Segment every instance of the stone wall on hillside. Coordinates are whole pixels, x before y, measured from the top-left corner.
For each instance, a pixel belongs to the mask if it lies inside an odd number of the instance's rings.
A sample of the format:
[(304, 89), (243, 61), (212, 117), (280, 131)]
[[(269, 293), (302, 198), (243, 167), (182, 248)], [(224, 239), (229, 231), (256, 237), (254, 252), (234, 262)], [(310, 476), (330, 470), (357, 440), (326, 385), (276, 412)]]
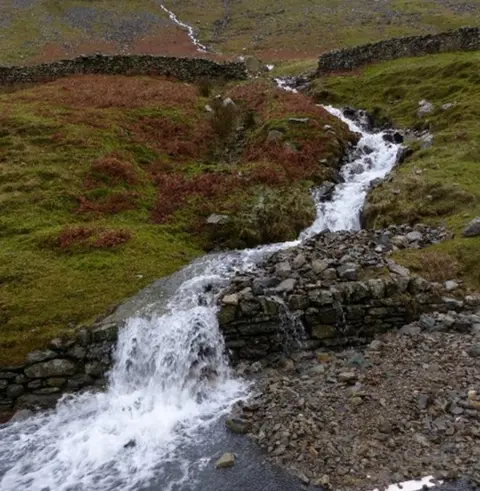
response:
[(112, 56), (98, 55), (82, 56), (74, 59), (58, 61), (31, 66), (0, 66), (0, 85), (28, 84), (48, 81), (68, 76), (84, 74), (131, 75), (155, 75), (170, 76), (185, 81), (193, 81), (205, 78), (211, 79), (240, 80), (247, 78), (247, 71), (244, 62), (235, 62), (217, 63), (208, 59), (167, 57), (143, 55), (116, 55)]
[(255, 271), (238, 276), (220, 300), (219, 324), (233, 358), (257, 360), (273, 353), (281, 353), (290, 345), (303, 338), (305, 348), (317, 348), (323, 346), (336, 346), (369, 341), (376, 335), (408, 324), (428, 312), (462, 312), (466, 306), (460, 286), (453, 282), (447, 284), (451, 291), (446, 291), (444, 285), (432, 283), (410, 273), (407, 269), (395, 263), (389, 256), (392, 251), (404, 248), (419, 248), (446, 238), (446, 231), (419, 226), (415, 229), (405, 227), (394, 227), (381, 231), (337, 232), (324, 232), (299, 247), (277, 253)]
[(46, 349), (34, 351), (28, 355), (24, 364), (10, 367), (0, 367), (0, 413), (10, 411), (14, 409), (31, 409), (52, 407), (63, 394), (77, 392), (83, 389), (102, 388), (105, 384), (105, 376), (111, 366), (114, 347), (117, 339), (118, 323), (105, 322), (89, 330), (81, 329), (71, 339), (54, 339)]
[(317, 72), (318, 75), (334, 72), (348, 71), (370, 63), (392, 60), (404, 57), (409, 57), (448, 52), (480, 50), (480, 27), (469, 28), (465, 27), (455, 30), (433, 35), (402, 37), (330, 52), (320, 55)]

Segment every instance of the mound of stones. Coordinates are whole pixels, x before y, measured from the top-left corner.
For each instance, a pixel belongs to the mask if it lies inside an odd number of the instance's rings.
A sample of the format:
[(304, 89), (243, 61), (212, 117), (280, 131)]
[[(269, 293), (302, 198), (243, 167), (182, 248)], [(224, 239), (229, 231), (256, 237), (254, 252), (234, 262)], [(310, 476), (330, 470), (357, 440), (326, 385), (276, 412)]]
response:
[(252, 363), (243, 362), (237, 367), (241, 374), (255, 373), (257, 393), (247, 403), (239, 404), (226, 424), (230, 431), (247, 434), (266, 450), (269, 459), (288, 469), (306, 483), (328, 489), (360, 491), (383, 488), (389, 484), (432, 475), (439, 480), (467, 479), (480, 484), (480, 314), (431, 314), (397, 331), (383, 334), (366, 347), (333, 351), (326, 349), (297, 353), (290, 358), (279, 356)]
[(454, 292), (447, 292), (444, 285), (431, 283), (419, 277), (411, 275), (409, 271), (391, 259), (391, 252), (406, 248), (419, 248), (439, 242), (448, 236), (444, 228), (434, 229), (421, 224), (414, 227), (394, 226), (378, 231), (364, 230), (353, 232), (324, 232), (293, 248), (275, 253), (255, 270), (238, 276), (220, 299), (219, 324), (234, 359), (261, 359), (274, 352), (282, 352), (291, 344), (312, 347), (343, 345), (360, 340), (369, 341), (377, 334), (401, 327), (419, 318), (422, 313), (457, 311), (464, 309), (465, 299), (453, 297)]

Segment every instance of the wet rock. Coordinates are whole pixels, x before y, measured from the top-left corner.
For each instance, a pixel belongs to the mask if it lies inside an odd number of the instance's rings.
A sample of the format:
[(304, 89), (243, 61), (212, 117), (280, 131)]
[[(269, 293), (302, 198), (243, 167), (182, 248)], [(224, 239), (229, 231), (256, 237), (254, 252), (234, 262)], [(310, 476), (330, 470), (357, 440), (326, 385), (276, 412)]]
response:
[[(322, 273), (327, 269), (328, 269), (329, 265), (328, 261), (324, 260), (316, 260), (312, 262), (312, 269), (315, 274), (318, 275)], [(336, 272), (335, 275), (336, 277)]]
[(30, 410), (26, 409), (22, 409), (15, 412), (15, 413), (9, 421), (11, 423), (22, 422), (26, 420), (34, 415), (34, 412)]
[(243, 419), (234, 417), (235, 418), (228, 418), (225, 422), (226, 427), (233, 433), (241, 435), (247, 434), (251, 427), (251, 423)]
[(234, 466), (235, 462), (235, 456), (231, 453), (225, 453), (217, 460), (216, 464), (216, 468), (219, 469), (230, 468)]
[(222, 298), (222, 303), (226, 305), (237, 306), (239, 303), (239, 294), (229, 294), (231, 295), (227, 295)]
[(317, 199), (321, 201), (326, 201), (330, 199), (333, 193), (335, 188), (335, 184), (332, 182), (326, 181), (314, 191)]

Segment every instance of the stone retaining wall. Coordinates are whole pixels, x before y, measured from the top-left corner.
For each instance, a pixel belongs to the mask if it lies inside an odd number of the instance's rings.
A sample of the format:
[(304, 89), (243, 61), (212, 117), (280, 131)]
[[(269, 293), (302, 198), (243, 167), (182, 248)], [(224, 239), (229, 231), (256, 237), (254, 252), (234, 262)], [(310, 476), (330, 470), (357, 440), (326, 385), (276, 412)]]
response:
[(466, 28), (468, 27), (433, 35), (402, 37), (330, 52), (320, 56), (318, 65), (317, 74), (352, 70), (361, 66), (375, 62), (392, 60), (404, 57), (410, 57), (447, 52), (480, 50), (480, 27)]
[(354, 342), (368, 342), (376, 335), (405, 325), (419, 318), (423, 313), (436, 312), (462, 311), (465, 307), (461, 286), (454, 282), (444, 285), (432, 283), (413, 275), (405, 268), (395, 263), (389, 256), (395, 250), (406, 248), (419, 248), (439, 241), (447, 236), (446, 230), (437, 230), (419, 225), (415, 229), (405, 226), (373, 231), (322, 233), (299, 247), (277, 253), (255, 271), (237, 277), (220, 301), (219, 322), (225, 337), (227, 347), (234, 358), (257, 360), (276, 352), (283, 352), (288, 344), (303, 337), (303, 347), (315, 349), (321, 346), (345, 345)]
[(90, 330), (84, 329), (79, 330), (74, 338), (64, 340), (54, 338), (47, 349), (30, 352), (24, 365), (0, 368), (0, 413), (10, 411), (14, 409), (31, 409), (52, 407), (64, 393), (76, 392), (84, 388), (103, 387), (105, 383), (105, 375), (111, 365), (113, 349), (117, 338), (118, 325), (108, 322)]
[(144, 55), (118, 55), (112, 56), (94, 55), (92, 56), (84, 56), (69, 60), (64, 60), (31, 66), (0, 66), (0, 85), (28, 84), (48, 81), (68, 76), (82, 74), (137, 75), (154, 75), (171, 76), (183, 81), (193, 81), (204, 78), (213, 79), (238, 80), (247, 79), (246, 65), (242, 62), (235, 62), (217, 63), (210, 60), (198, 58), (186, 58), (164, 57)]

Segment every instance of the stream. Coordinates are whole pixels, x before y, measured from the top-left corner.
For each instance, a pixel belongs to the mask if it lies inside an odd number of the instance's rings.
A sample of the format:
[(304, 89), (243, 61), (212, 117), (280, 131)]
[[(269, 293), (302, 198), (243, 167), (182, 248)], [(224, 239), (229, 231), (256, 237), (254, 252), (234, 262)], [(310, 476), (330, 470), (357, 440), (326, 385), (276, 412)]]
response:
[[(399, 146), (384, 141), (382, 133), (370, 133), (356, 123), (346, 119), (338, 109), (326, 107), (329, 112), (345, 121), (351, 129), (362, 134), (358, 149), (368, 147), (368, 154), (359, 150), (354, 160), (342, 168), (343, 183), (336, 186), (330, 202), (316, 202), (317, 217), (313, 225), (303, 232), (297, 241), (206, 256), (163, 281), (152, 302), (142, 307), (120, 332), (106, 392), (90, 392), (64, 398), (54, 410), (38, 414), (25, 421), (0, 426), (0, 491), (105, 491), (118, 490), (194, 491), (300, 490), (300, 483), (280, 471), (262, 463), (262, 455), (248, 439), (227, 434), (221, 421), (236, 401), (247, 397), (251, 389), (245, 381), (235, 377), (230, 368), (216, 317), (216, 297), (236, 273), (247, 271), (275, 251), (297, 245), (314, 234), (324, 230), (359, 229), (359, 216), (371, 180), (384, 177), (395, 165)], [(238, 464), (227, 472), (215, 470), (215, 461), (224, 451), (235, 451), (238, 456)], [(217, 374), (214, 380), (204, 375), (213, 371)]]

